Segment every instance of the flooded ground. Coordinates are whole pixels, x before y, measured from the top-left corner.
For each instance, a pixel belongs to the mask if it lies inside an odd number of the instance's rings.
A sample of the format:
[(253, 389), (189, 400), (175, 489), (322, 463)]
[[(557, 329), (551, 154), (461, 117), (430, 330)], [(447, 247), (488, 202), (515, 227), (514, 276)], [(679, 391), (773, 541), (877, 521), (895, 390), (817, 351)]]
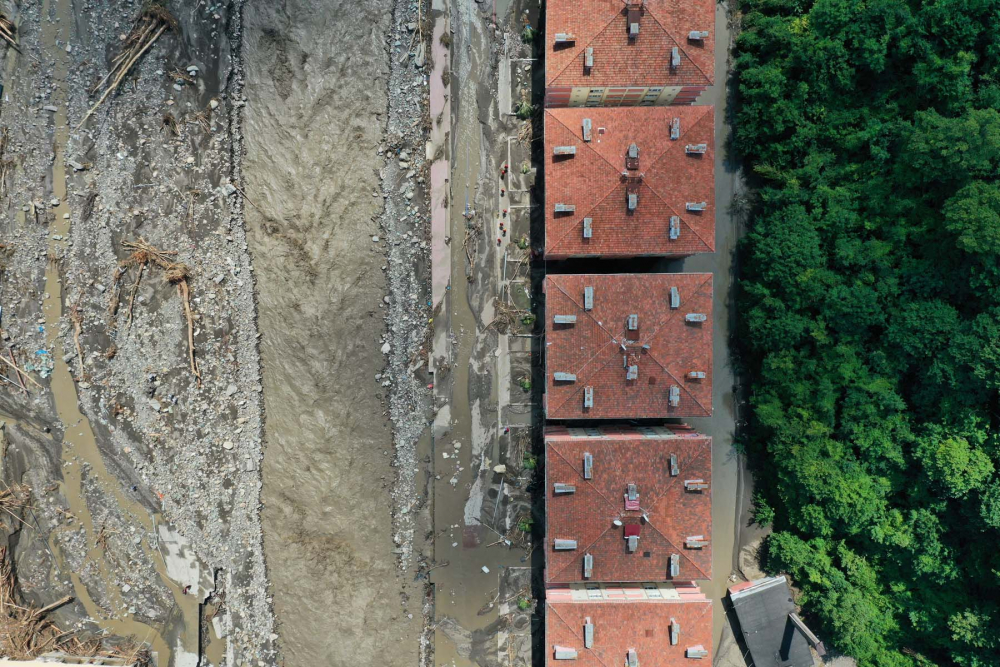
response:
[[(0, 396), (0, 413), (5, 417), (3, 483), (29, 486), (31, 517), (3, 526), (3, 538), (14, 561), (21, 596), (40, 607), (68, 595), (72, 600), (51, 615), (69, 640), (103, 634), (112, 642), (131, 637), (152, 647), (160, 665), (230, 664), (270, 660), (271, 613), (265, 590), (258, 515), (260, 395), (252, 287), (234, 187), (224, 188), (235, 166), (231, 148), (239, 127), (231, 122), (239, 63), (230, 38), (239, 34), (239, 12), (174, 7), (152, 14), (124, 2), (92, 6), (68, 0), (48, 0), (13, 12), (20, 50), (6, 49), (0, 117), (0, 199), (6, 214), (0, 221), (0, 333), (16, 383), (6, 383)], [(132, 62), (100, 104), (102, 80), (116, 62)], [(135, 43), (144, 48), (133, 61), (114, 58)]]

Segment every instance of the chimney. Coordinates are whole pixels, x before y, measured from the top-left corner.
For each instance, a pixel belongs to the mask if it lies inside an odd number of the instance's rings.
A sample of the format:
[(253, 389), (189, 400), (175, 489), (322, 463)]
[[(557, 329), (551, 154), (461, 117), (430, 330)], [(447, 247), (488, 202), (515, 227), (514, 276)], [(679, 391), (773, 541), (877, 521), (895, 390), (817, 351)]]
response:
[(575, 205), (562, 203), (556, 203), (554, 206), (554, 214), (569, 213), (575, 213)]
[(559, 551), (564, 551), (575, 550), (577, 547), (577, 540), (561, 539), (554, 539), (554, 550)]
[(680, 235), (680, 220), (679, 216), (670, 216), (669, 237), (670, 240), (677, 240)]
[(594, 65), (594, 47), (587, 47), (585, 51), (585, 60), (584, 64), (585, 72), (588, 74)]
[(680, 402), (680, 391), (678, 385), (671, 385), (668, 396), (668, 402), (671, 407), (678, 407)]
[(592, 218), (586, 216), (583, 220), (583, 238), (592, 238), (593, 225), (592, 224)]
[(576, 382), (576, 375), (572, 373), (562, 372), (556, 372), (552, 375), (555, 382)]
[(702, 41), (709, 37), (709, 31), (690, 31), (688, 34), (688, 39), (691, 41)]
[(703, 313), (689, 313), (685, 315), (685, 321), (689, 323), (701, 323), (707, 321), (707, 315)]
[(584, 460), (583, 464), (584, 472), (584, 479), (588, 480), (592, 479), (593, 475), (593, 461), (592, 454), (588, 452), (589, 453), (584, 453)]
[(677, 645), (679, 640), (680, 626), (675, 619), (671, 617), (670, 620), (669, 632), (670, 634), (670, 645)]
[(586, 286), (584, 292), (584, 307), (586, 311), (592, 310), (594, 306), (594, 288), (591, 286)]
[(590, 617), (586, 617), (584, 627), (584, 644), (585, 648), (590, 649), (593, 647), (594, 637), (594, 625), (592, 622)]
[(670, 124), (670, 140), (678, 140), (680, 136), (680, 118), (674, 117)]
[(707, 374), (703, 371), (691, 371), (687, 373), (687, 379), (698, 380), (705, 379)]
[(585, 386), (583, 407), (586, 409), (593, 408), (594, 404), (594, 397), (593, 387), (587, 386), (586, 388)]
[[(583, 577), (587, 579), (591, 578), (592, 574), (593, 566), (593, 556), (590, 554), (585, 554), (583, 561)], [(588, 645), (587, 648), (591, 648)]]
[(685, 655), (687, 658), (696, 659), (702, 659), (708, 657), (708, 651), (701, 645), (697, 645), (692, 647), (687, 648)]
[(684, 480), (685, 491), (703, 491), (709, 489), (709, 484), (702, 479), (692, 479), (690, 480)]
[(678, 458), (676, 454), (670, 454), (670, 473), (671, 477), (679, 475), (679, 469)]
[(706, 540), (704, 535), (696, 535), (694, 536), (688, 536), (685, 540), (684, 547), (690, 549), (697, 549), (699, 550), (709, 545), (709, 542)]
[(707, 151), (707, 143), (703, 143), (699, 144), (686, 144), (685, 149), (686, 154), (693, 155), (704, 155)]
[(571, 33), (555, 33), (555, 45), (562, 45), (575, 44), (575, 36)]
[(566, 495), (575, 493), (575, 486), (571, 484), (561, 483), (554, 483), (554, 493), (557, 495)]
[(672, 578), (680, 576), (680, 569), (679, 554), (671, 554), (670, 558), (669, 571), (669, 576)]
[(577, 650), (573, 648), (557, 646), (554, 646), (554, 658), (557, 660), (576, 660), (577, 656)]
[(687, 202), (685, 206), (687, 211), (700, 212), (706, 210), (707, 206), (707, 202), (703, 201), (704, 202)]
[(680, 297), (678, 288), (674, 286), (670, 286), (670, 308), (675, 309), (679, 308), (680, 304)]
[(671, 54), (670, 65), (671, 70), (675, 70), (679, 67), (681, 63), (680, 53), (678, 47), (674, 46), (671, 50)]
[(590, 118), (584, 118), (582, 122), (582, 127), (583, 139), (586, 143), (591, 141), (592, 122)]
[(628, 330), (634, 331), (638, 329), (638, 314), (628, 314), (626, 325)]
[(639, 667), (639, 664), (636, 649), (630, 648), (627, 653), (627, 659), (626, 663), (627, 667)]
[(553, 320), (555, 324), (576, 324), (576, 315), (554, 315)]
[(553, 147), (553, 156), (576, 156), (576, 146), (570, 145), (566, 146), (557, 146)]

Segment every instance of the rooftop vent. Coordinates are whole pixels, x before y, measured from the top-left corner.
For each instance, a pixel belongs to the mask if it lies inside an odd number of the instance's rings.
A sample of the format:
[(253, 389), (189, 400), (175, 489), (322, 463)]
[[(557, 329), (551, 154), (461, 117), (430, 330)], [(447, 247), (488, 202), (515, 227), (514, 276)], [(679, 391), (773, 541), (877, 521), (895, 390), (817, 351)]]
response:
[(639, 664), (636, 649), (630, 648), (627, 653), (627, 659), (626, 663), (627, 667), (639, 667)]
[[(588, 579), (592, 576), (593, 564), (593, 556), (590, 554), (585, 554), (583, 561), (583, 578)], [(587, 648), (591, 648), (588, 645)]]
[(706, 373), (703, 371), (691, 371), (687, 373), (687, 378), (690, 379), (697, 380), (706, 379)]
[(566, 44), (572, 44), (576, 42), (575, 36), (571, 33), (555, 33), (555, 44), (559, 45)]
[(591, 142), (592, 121), (588, 118), (584, 118), (582, 121), (582, 126), (583, 138), (585, 142)]
[(687, 202), (685, 206), (686, 210), (691, 211), (696, 211), (698, 212), (706, 210), (707, 206), (707, 202), (703, 201), (704, 202)]
[(690, 480), (685, 480), (684, 482), (685, 490), (690, 491), (703, 491), (709, 489), (709, 483), (702, 479), (692, 479)]
[(574, 485), (570, 484), (562, 483), (554, 483), (554, 493), (557, 495), (574, 494), (576, 489)]
[(553, 149), (553, 156), (576, 156), (576, 146), (568, 145), (570, 146), (555, 146)]
[(593, 387), (587, 386), (589, 387), (585, 387), (584, 394), (583, 405), (584, 409), (593, 408), (594, 404), (593, 397)]
[(553, 320), (555, 324), (576, 324), (576, 315), (554, 315)]
[(629, 39), (634, 40), (638, 38), (639, 32), (639, 21), (633, 22), (629, 21)]
[(554, 549), (557, 551), (564, 551), (575, 550), (577, 547), (577, 540), (561, 539), (554, 539)]
[(677, 240), (680, 235), (680, 220), (679, 216), (670, 216), (669, 237), (670, 240)]
[(555, 203), (554, 210), (555, 214), (566, 213), (575, 213), (575, 205), (569, 204), (559, 203)]
[(680, 297), (678, 288), (674, 286), (670, 286), (670, 308), (675, 309), (679, 308), (680, 304)]
[(675, 71), (680, 65), (681, 61), (679, 48), (675, 46), (671, 48), (671, 53), (670, 68)]
[(680, 388), (676, 385), (671, 385), (668, 395), (668, 401), (670, 406), (675, 407), (679, 406), (680, 400)]
[(592, 310), (594, 306), (594, 288), (591, 286), (586, 286), (584, 292), (584, 307), (586, 311)]
[(688, 536), (685, 540), (684, 544), (687, 549), (701, 549), (708, 546), (709, 542), (706, 540), (704, 535), (697, 535), (695, 536)]
[(638, 193), (633, 193), (631, 192), (627, 194), (627, 205), (628, 211), (634, 211), (637, 209), (638, 201)]
[(626, 379), (627, 381), (634, 380), (638, 380), (638, 365), (631, 365), (627, 367)]
[(584, 479), (589, 480), (593, 478), (593, 458), (591, 453), (584, 453), (583, 467), (584, 471)]
[(691, 323), (699, 323), (707, 321), (707, 315), (703, 313), (688, 313), (685, 317), (685, 321)]
[(680, 136), (680, 118), (673, 118), (670, 124), (670, 140), (678, 140)]
[(584, 66), (587, 71), (593, 68), (594, 64), (594, 47), (587, 47), (585, 51), (585, 58)]
[(628, 314), (626, 325), (628, 330), (632, 330), (633, 331), (638, 329), (638, 314)]
[(576, 382), (576, 375), (572, 373), (560, 372), (555, 372), (553, 377), (555, 382)]
[(627, 551), (630, 553), (634, 553), (637, 551), (638, 541), (639, 537), (636, 535), (631, 535), (626, 538)]
[(639, 149), (636, 143), (632, 143), (628, 148), (626, 155), (626, 169), (631, 170), (635, 170), (639, 168)]
[(702, 41), (710, 36), (708, 31), (690, 31), (688, 35), (688, 39), (692, 41)]
[(701, 645), (696, 645), (698, 646), (693, 646), (686, 649), (685, 657), (693, 659), (700, 659), (707, 658), (709, 654), (707, 650)]
[(669, 632), (670, 636), (670, 645), (677, 645), (679, 640), (680, 628), (680, 624), (674, 619), (676, 618), (671, 617), (670, 620)]
[(594, 625), (592, 622), (590, 617), (586, 617), (584, 627), (584, 644), (585, 648), (590, 649), (593, 647), (594, 633)]
[(554, 658), (557, 660), (577, 660), (577, 650), (573, 648), (556, 646), (554, 648)]
[(679, 475), (679, 469), (678, 458), (676, 454), (670, 454), (670, 475), (675, 476)]
[(671, 554), (669, 562), (669, 577), (678, 577), (680, 574), (680, 567), (679, 554)]
[(637, 489), (637, 485), (633, 483), (627, 484), (626, 497), (627, 500), (633, 502), (637, 502), (639, 498), (639, 494)]
[(685, 147), (685, 152), (688, 154), (706, 154), (708, 146), (705, 142), (700, 144), (687, 144)]

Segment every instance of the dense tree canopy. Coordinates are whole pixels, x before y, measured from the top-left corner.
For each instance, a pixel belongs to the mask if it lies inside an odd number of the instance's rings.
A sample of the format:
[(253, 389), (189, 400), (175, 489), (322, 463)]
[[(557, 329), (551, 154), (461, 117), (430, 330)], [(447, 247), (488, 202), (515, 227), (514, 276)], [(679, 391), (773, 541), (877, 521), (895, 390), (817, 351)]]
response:
[(769, 540), (769, 565), (794, 575), (805, 609), (830, 644), (866, 665), (912, 667), (923, 665), (1000, 666), (1000, 177), (1000, 0), (742, 0), (743, 28), (737, 42), (736, 147), (748, 169), (756, 197), (742, 250), (741, 335), (750, 383), (752, 411), (746, 446), (756, 469), (762, 504), (773, 508), (775, 533)]

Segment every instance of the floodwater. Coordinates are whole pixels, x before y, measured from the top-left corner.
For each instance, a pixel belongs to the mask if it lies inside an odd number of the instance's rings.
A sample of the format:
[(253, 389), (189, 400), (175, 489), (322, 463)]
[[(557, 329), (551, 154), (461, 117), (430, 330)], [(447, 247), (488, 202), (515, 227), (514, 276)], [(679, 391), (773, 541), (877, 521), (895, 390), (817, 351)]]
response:
[(715, 105), (715, 144), (716, 148), (715, 187), (717, 217), (715, 253), (693, 256), (683, 261), (681, 271), (714, 273), (713, 417), (687, 420), (690, 425), (713, 438), (712, 496), (713, 506), (713, 579), (708, 582), (701, 582), (701, 589), (713, 602), (714, 644), (717, 650), (726, 622), (723, 603), (738, 554), (737, 536), (739, 532), (737, 517), (741, 514), (740, 459), (733, 445), (738, 411), (734, 390), (735, 378), (731, 360), (730, 342), (734, 318), (733, 296), (735, 249), (741, 231), (730, 209), (739, 183), (738, 167), (728, 159), (727, 148), (730, 130), (727, 120), (728, 47), (730, 40), (727, 3), (716, 4), (716, 84), (699, 97), (697, 105)]
[(256, 279), (266, 422), (262, 488), (264, 544), (277, 624), (278, 645), (287, 667), (314, 665), (417, 665), (422, 618), (422, 588), (397, 571), (391, 512), (393, 440), (386, 404), (389, 392), (375, 380), (384, 364), (379, 337), (384, 329), (385, 259), (371, 239), (382, 232), (374, 221), (382, 208), (378, 148), (384, 138), (389, 60), (385, 39), (390, 27), (392, 3), (357, 3), (350, 0), (248, 1), (244, 16), (243, 56), (246, 79), (243, 129), (246, 151), (242, 170), (250, 205), (245, 210), (248, 239)]
[[(97, 564), (102, 581), (108, 582), (107, 593), (115, 607), (127, 606), (112, 579), (103, 549), (96, 544), (97, 533), (84, 492), (83, 471), (86, 466), (88, 484), (97, 484), (108, 503), (113, 503), (120, 514), (139, 524), (149, 534), (156, 530), (160, 518), (123, 494), (121, 484), (106, 468), (89, 421), (79, 410), (77, 391), (57, 335), (63, 313), (62, 286), (57, 264), (50, 262), (45, 274), (44, 322), (54, 364), (51, 387), (57, 414), (65, 429), (62, 442), (63, 478), (60, 486), (70, 510), (85, 530), (88, 560)], [(149, 561), (153, 563), (163, 583), (171, 592), (180, 613), (171, 616), (177, 620), (165, 628), (154, 628), (126, 616), (113, 616), (97, 605), (77, 572), (69, 565), (57, 539), (60, 530), (76, 530), (76, 526), (69, 525), (52, 533), (48, 544), (62, 571), (70, 574), (76, 598), (96, 625), (112, 634), (150, 643), (161, 665), (193, 666), (198, 662), (199, 639), (199, 603), (194, 596), (184, 595), (179, 584), (168, 576), (163, 556), (143, 540), (142, 547)], [(53, 209), (55, 218), (49, 243), (50, 255), (64, 248), (70, 229), (70, 209), (67, 199), (64, 159), (68, 133), (66, 80), (68, 69), (68, 55), (56, 42), (66, 43), (72, 23), (72, 7), (69, 0), (46, 0), (43, 4), (43, 44), (48, 52), (55, 54), (53, 102), (58, 109), (53, 116), (55, 132), (52, 178), (53, 196), (59, 199), (59, 205)], [(57, 22), (47, 18), (54, 7)]]

